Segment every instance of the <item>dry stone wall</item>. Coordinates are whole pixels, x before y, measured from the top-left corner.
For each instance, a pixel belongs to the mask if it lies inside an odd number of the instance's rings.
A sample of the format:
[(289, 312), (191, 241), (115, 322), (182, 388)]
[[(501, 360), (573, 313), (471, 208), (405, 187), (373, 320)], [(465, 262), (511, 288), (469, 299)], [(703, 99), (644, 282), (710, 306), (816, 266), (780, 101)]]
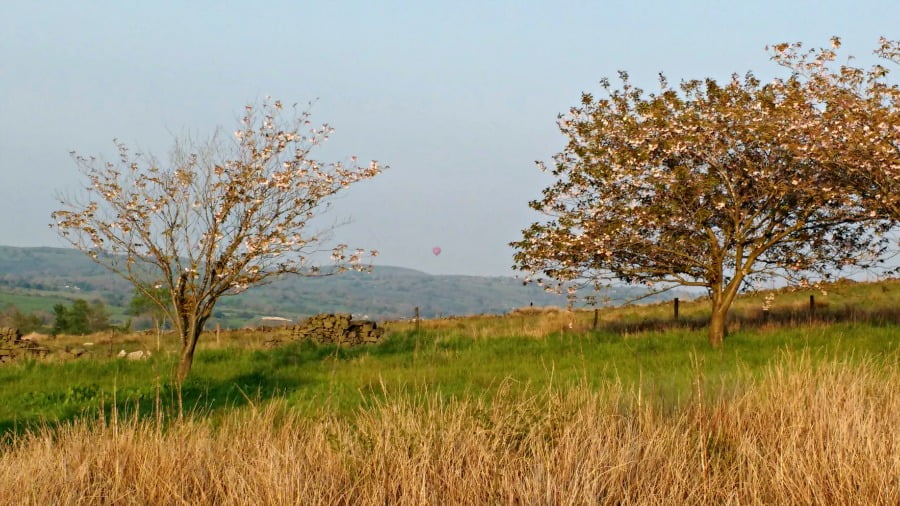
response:
[(0, 345), (5, 345), (13, 343), (19, 341), (22, 336), (17, 328), (0, 327)]
[(379, 342), (384, 334), (384, 329), (378, 327), (374, 321), (353, 321), (351, 314), (319, 314), (306, 319), (292, 329), (291, 338), (301, 340), (311, 340), (323, 344), (333, 344), (356, 345)]
[(0, 363), (5, 362), (9, 362), (17, 358), (25, 356), (40, 357), (45, 356), (49, 353), (48, 349), (37, 344), (31, 341), (21, 340), (22, 335), (17, 328), (0, 327)]

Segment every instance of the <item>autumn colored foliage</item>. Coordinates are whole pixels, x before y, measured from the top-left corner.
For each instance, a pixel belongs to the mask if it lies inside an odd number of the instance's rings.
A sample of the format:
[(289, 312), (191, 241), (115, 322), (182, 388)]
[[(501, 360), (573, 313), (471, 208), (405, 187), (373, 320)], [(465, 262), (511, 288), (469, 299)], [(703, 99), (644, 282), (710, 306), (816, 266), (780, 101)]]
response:
[(874, 212), (885, 213), (895, 220), (900, 219), (900, 85), (890, 80), (890, 66), (900, 65), (900, 40), (890, 40), (882, 37), (874, 53), (881, 61), (868, 69), (851, 65), (849, 58), (846, 64), (837, 65), (837, 51), (841, 46), (841, 39), (834, 37), (830, 48), (804, 50), (802, 44), (778, 44), (770, 48), (775, 61), (793, 71), (797, 77), (804, 80), (813, 101), (817, 104), (823, 125), (818, 143), (809, 146), (809, 150), (820, 150), (820, 156), (830, 158), (835, 174), (850, 183), (858, 197)]
[[(851, 102), (830, 98), (844, 95), (842, 80), (811, 79), (798, 73), (764, 84), (751, 73), (722, 84), (712, 79), (684, 81), (674, 88), (660, 75), (660, 92), (648, 94), (630, 83), (627, 73), (622, 72), (620, 89), (603, 80), (604, 97), (584, 93), (581, 104), (559, 119), (559, 128), (568, 139), (567, 147), (553, 159), (556, 182), (530, 205), (550, 218), (525, 229), (523, 239), (514, 243), (516, 267), (555, 287), (567, 285), (571, 291), (584, 284), (598, 287), (614, 279), (656, 287), (687, 286), (706, 288), (712, 304), (710, 340), (714, 347), (722, 343), (728, 309), (742, 286), (778, 275), (799, 283), (828, 277), (846, 267), (876, 265), (890, 243), (883, 235), (895, 223), (884, 210), (896, 202), (877, 186), (897, 184), (890, 172), (868, 186), (860, 183), (877, 165), (897, 154), (896, 88), (873, 87), (877, 96), (868, 98), (865, 90)], [(872, 122), (885, 140), (874, 148), (862, 131)], [(833, 126), (844, 116), (856, 118), (836, 133)]]

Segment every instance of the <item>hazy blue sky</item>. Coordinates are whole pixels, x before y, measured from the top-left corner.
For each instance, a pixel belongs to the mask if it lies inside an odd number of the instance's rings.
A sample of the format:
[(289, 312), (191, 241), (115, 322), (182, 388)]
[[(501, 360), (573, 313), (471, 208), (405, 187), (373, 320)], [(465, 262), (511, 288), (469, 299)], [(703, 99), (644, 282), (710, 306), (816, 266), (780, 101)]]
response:
[[(175, 133), (209, 134), (219, 125), (230, 130), (243, 105), (269, 95), (288, 103), (315, 100), (313, 120), (331, 123), (337, 130), (318, 158), (331, 161), (354, 155), (390, 165), (389, 171), (354, 188), (335, 203), (333, 218), (353, 220), (337, 232), (339, 240), (383, 252), (378, 263), (410, 267), (433, 273), (509, 275), (512, 252), (507, 243), (518, 238), (521, 229), (540, 217), (526, 206), (550, 181), (534, 167), (534, 160), (547, 160), (565, 144), (555, 125), (556, 115), (577, 103), (582, 91), (598, 91), (598, 81), (622, 68), (647, 89), (655, 86), (655, 75), (662, 70), (673, 83), (684, 78), (721, 77), (753, 70), (763, 78), (781, 71), (768, 60), (765, 44), (797, 40), (824, 46), (831, 35), (843, 36), (846, 50), (866, 61), (879, 36), (898, 37), (899, 1), (520, 1), (388, 2), (77, 1), (40, 2), (0, 0), (0, 244), (20, 246), (63, 245), (48, 226), (56, 192), (78, 188), (77, 171), (67, 152), (114, 155), (113, 137), (164, 156)], [(435, 244), (444, 248), (440, 257), (431, 253)]]

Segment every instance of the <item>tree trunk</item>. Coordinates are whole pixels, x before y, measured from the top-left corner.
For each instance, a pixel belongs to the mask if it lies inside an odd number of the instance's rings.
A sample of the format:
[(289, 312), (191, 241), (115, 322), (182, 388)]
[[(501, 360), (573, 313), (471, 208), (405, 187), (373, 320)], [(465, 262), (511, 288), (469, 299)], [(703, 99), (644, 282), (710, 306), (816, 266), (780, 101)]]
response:
[(723, 344), (726, 332), (727, 307), (714, 307), (712, 313), (709, 325), (709, 337), (710, 345), (714, 348), (720, 348)]
[(728, 312), (739, 290), (745, 275), (739, 268), (733, 278), (729, 280), (725, 286), (720, 286), (721, 270), (711, 284), (712, 289), (712, 313), (709, 324), (709, 341), (712, 348), (722, 348), (727, 332), (726, 327)]
[(207, 318), (202, 317), (192, 324), (187, 331), (187, 335), (182, 337), (183, 346), (180, 355), (180, 359), (176, 375), (176, 381), (179, 385), (183, 383), (190, 371), (192, 366), (195, 349), (201, 333), (205, 324)]
[(192, 336), (187, 336), (187, 340), (181, 351), (179, 363), (176, 374), (176, 381), (180, 386), (188, 375), (191, 369), (197, 341), (199, 337), (199, 332), (196, 332), (196, 335)]
[(210, 316), (211, 309), (195, 315), (189, 312), (184, 312), (181, 317), (182, 326), (180, 328), (182, 346), (180, 354), (180, 358), (175, 378), (176, 382), (181, 385), (188, 375), (191, 369), (197, 343), (205, 325)]
[(156, 344), (157, 352), (159, 355), (161, 348), (161, 325), (158, 319), (156, 318), (153, 319), (156, 333)]

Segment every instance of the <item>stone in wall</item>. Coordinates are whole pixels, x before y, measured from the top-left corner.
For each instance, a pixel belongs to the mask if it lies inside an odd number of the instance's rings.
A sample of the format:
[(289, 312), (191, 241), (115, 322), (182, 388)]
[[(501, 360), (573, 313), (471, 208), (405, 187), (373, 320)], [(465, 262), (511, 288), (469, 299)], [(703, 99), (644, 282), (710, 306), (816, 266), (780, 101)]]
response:
[(49, 349), (43, 347), (32, 341), (22, 339), (22, 334), (17, 328), (0, 327), (0, 363), (5, 362), (9, 362), (21, 357), (29, 356), (34, 357), (41, 357), (45, 356), (49, 353)]
[(384, 336), (384, 328), (378, 328), (376, 323), (372, 321), (352, 321), (351, 314), (320, 314), (308, 318), (293, 328), (291, 338), (298, 340), (312, 340), (321, 344), (331, 344), (356, 345), (368, 343), (377, 343)]

